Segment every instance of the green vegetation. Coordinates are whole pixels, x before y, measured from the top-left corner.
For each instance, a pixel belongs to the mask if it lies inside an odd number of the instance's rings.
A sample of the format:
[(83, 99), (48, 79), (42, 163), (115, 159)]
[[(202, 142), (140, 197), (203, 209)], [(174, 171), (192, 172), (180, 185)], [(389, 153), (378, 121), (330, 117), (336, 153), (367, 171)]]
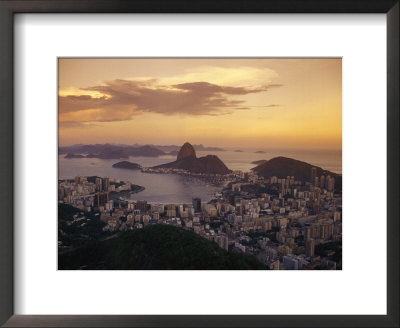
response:
[(84, 214), (82, 213), (84, 212), (74, 207), (67, 204), (58, 204), (58, 220), (65, 221), (71, 221), (75, 218), (72, 217), (76, 214), (80, 213)]
[[(85, 212), (66, 204), (58, 204), (58, 241), (62, 242), (62, 246), (78, 247), (92, 240), (94, 240), (102, 236), (108, 236), (101, 230), (106, 224), (100, 220), (98, 216), (96, 216), (92, 213)], [(77, 215), (75, 219), (73, 215)]]
[(215, 243), (207, 240), (193, 232), (170, 226), (162, 225), (154, 225), (141, 229), (122, 232), (115, 238), (110, 238), (102, 241), (95, 240), (79, 248), (63, 254), (59, 254), (59, 269), (94, 269), (111, 270), (115, 269), (122, 270), (130, 269), (149, 270), (160, 270), (164, 269), (181, 270), (198, 270), (205, 269), (210, 270), (229, 269), (233, 270), (244, 269), (268, 269), (253, 256), (229, 252), (222, 249)]
[[(331, 242), (317, 245), (315, 248), (315, 254), (322, 257), (326, 257), (330, 260), (334, 261), (337, 263), (341, 263), (342, 259), (342, 243), (338, 241), (339, 242)], [(335, 254), (327, 256), (329, 255), (327, 254), (333, 253)]]

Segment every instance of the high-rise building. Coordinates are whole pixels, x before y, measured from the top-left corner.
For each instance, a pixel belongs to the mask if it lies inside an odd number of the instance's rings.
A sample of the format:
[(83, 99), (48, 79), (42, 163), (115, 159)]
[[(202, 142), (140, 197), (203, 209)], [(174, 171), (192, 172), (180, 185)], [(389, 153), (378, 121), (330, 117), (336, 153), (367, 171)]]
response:
[(323, 222), (320, 226), (320, 235), (319, 237), (324, 240), (329, 240), (331, 239), (333, 235), (333, 231), (334, 227), (332, 221), (328, 220), (330, 221)]
[(331, 177), (329, 174), (327, 177), (326, 175), (325, 184), (325, 189), (329, 190), (328, 189), (329, 182), (331, 178)]
[(168, 205), (167, 204), (167, 208), (166, 213), (168, 217), (175, 217), (176, 215), (176, 205), (172, 204)]
[(310, 182), (311, 184), (315, 184), (316, 179), (315, 179), (317, 176), (317, 169), (316, 167), (312, 167), (311, 169), (310, 178)]
[(136, 204), (136, 209), (140, 210), (141, 213), (145, 213), (147, 209), (147, 201), (137, 201)]
[(94, 206), (97, 207), (103, 206), (107, 203), (109, 199), (108, 198), (108, 192), (100, 192), (96, 193), (94, 201)]
[(313, 238), (306, 240), (306, 256), (309, 257), (313, 257), (315, 253), (315, 242)]
[(320, 178), (320, 188), (324, 188), (325, 186), (325, 175), (322, 175)]
[(327, 190), (330, 191), (334, 191), (335, 181), (334, 177), (329, 177), (329, 179), (327, 179)]
[(109, 200), (105, 205), (105, 210), (107, 211), (111, 211), (114, 207), (114, 202), (113, 200)]
[(340, 221), (341, 217), (341, 213), (336, 211), (335, 213), (334, 211), (334, 222)]
[(102, 184), (102, 179), (100, 178), (96, 178), (95, 182), (96, 186), (96, 190), (100, 192), (103, 191)]
[(304, 229), (304, 238), (306, 241), (310, 239), (311, 239), (312, 235), (312, 230), (311, 226), (305, 226)]
[(105, 191), (109, 191), (110, 179), (111, 178), (105, 177), (107, 178), (103, 178), (102, 183), (102, 189)]
[(193, 207), (195, 212), (201, 212), (201, 199), (199, 198), (193, 198), (192, 201)]
[(313, 210), (314, 214), (316, 214), (320, 213), (320, 204), (318, 202), (314, 202), (313, 205)]

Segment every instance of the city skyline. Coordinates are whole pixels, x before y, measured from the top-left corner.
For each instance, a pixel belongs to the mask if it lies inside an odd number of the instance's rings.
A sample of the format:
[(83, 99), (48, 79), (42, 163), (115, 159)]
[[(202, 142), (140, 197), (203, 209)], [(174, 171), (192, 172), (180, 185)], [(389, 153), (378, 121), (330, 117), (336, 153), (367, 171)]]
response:
[(194, 144), (204, 144), (209, 146), (281, 148), (341, 150), (342, 137), (341, 118), (341, 58), (321, 59), (129, 59), (69, 59), (59, 59), (59, 146), (81, 143), (162, 144), (181, 144), (189, 139)]

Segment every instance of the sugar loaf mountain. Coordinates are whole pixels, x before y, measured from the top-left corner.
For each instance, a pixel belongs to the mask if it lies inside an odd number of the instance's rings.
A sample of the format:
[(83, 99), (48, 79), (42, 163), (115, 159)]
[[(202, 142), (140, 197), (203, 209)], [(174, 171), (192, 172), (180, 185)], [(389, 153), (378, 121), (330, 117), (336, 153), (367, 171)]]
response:
[(218, 174), (223, 175), (231, 173), (231, 172), (223, 162), (215, 155), (209, 155), (202, 157), (197, 158), (195, 148), (190, 143), (186, 142), (181, 148), (178, 153), (176, 161), (175, 161), (157, 166), (153, 168), (170, 168), (186, 170), (192, 173), (213, 174)]

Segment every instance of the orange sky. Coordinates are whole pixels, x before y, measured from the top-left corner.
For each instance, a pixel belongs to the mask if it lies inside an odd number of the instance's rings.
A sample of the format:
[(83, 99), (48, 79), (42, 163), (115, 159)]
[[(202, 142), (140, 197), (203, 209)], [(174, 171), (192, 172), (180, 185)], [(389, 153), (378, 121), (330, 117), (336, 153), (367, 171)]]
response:
[(78, 143), (167, 144), (182, 144), (186, 141), (196, 144), (201, 143), (208, 146), (282, 148), (321, 149), (341, 150), (342, 138), (342, 76), (341, 59), (228, 59), (224, 58), (142, 59), (72, 59), (59, 59), (59, 144), (64, 146)]

